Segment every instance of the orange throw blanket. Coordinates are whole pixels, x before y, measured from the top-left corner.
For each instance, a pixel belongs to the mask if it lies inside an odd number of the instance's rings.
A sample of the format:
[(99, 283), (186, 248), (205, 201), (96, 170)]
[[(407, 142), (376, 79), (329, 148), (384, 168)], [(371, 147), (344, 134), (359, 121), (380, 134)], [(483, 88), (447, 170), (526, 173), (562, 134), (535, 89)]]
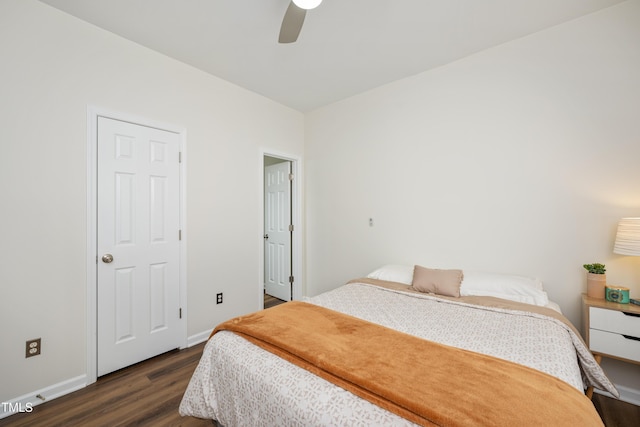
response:
[(573, 387), (552, 376), (524, 366), (492, 357), (431, 342), (315, 305), (296, 301), (230, 320), (218, 326), (211, 335), (223, 330), (235, 332), (255, 344), (385, 409), (423, 426), (525, 426), (603, 426), (601, 420), (590, 400)]

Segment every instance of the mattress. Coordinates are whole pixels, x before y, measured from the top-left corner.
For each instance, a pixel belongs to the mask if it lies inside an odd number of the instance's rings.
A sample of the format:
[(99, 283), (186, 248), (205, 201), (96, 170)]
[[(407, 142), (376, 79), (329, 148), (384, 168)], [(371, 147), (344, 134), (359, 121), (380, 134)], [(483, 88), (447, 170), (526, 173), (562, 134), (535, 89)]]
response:
[[(483, 297), (475, 297), (472, 304), (465, 298), (448, 298), (413, 292), (405, 286), (383, 287), (373, 281), (362, 280), (338, 288), (305, 301), (394, 329), (420, 338), (518, 363), (551, 375), (565, 382), (581, 392), (589, 385), (618, 394), (573, 328), (557, 312), (533, 307), (531, 311), (500, 304), (483, 304)], [(215, 335), (206, 345), (200, 362), (193, 375), (180, 406), (180, 414), (217, 420), (223, 426), (280, 425), (320, 426), (329, 425), (381, 425), (404, 426), (412, 423), (254, 345), (237, 335), (223, 331)], [(380, 349), (390, 352), (394, 349)]]

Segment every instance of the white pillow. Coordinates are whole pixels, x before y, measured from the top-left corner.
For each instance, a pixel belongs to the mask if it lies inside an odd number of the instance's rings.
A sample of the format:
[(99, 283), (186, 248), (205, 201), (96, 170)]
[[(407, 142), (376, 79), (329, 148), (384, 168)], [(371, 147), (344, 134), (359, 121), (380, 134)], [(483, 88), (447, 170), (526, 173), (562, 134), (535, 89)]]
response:
[(480, 296), (492, 296), (509, 300), (541, 306), (546, 306), (549, 302), (547, 294), (543, 289), (543, 285), (540, 279), (533, 277), (471, 271), (464, 271), (464, 275), (460, 290), (461, 296), (471, 295)]
[(398, 265), (386, 265), (368, 274), (367, 278), (403, 283), (404, 284), (411, 285), (413, 278), (413, 274), (414, 266)]
[[(545, 306), (549, 304), (548, 296), (543, 289), (543, 284), (540, 279), (533, 277), (463, 270), (463, 278), (460, 289), (460, 296), (491, 296), (508, 300), (541, 306)], [(414, 266), (400, 265), (386, 265), (368, 274), (367, 278), (397, 282), (412, 285)]]

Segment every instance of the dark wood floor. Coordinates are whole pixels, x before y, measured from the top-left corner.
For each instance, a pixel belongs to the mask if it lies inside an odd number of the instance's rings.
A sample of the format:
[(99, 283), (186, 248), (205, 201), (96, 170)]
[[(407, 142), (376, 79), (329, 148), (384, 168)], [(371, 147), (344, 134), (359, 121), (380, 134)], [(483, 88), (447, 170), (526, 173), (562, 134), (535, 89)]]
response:
[(177, 413), (180, 401), (204, 348), (204, 343), (188, 349), (172, 351), (100, 378), (97, 382), (78, 391), (34, 407), (32, 413), (20, 413), (0, 420), (0, 426), (27, 426), (31, 427), (72, 426), (198, 426), (212, 426), (212, 422), (191, 417), (183, 418)]
[(285, 301), (276, 298), (270, 295), (265, 294), (264, 297), (264, 308), (268, 308), (284, 303)]
[(640, 425), (640, 406), (635, 405), (594, 393), (593, 398), (593, 402), (606, 427), (632, 427)]
[[(183, 418), (177, 413), (180, 401), (203, 350), (204, 343), (184, 350), (170, 352), (102, 377), (95, 383), (81, 390), (34, 407), (33, 412), (18, 414), (0, 420), (0, 426), (28, 426), (32, 427), (73, 426), (212, 426), (212, 421), (189, 417)], [(640, 415), (640, 407), (594, 393), (594, 404), (607, 427), (634, 427), (639, 425)]]

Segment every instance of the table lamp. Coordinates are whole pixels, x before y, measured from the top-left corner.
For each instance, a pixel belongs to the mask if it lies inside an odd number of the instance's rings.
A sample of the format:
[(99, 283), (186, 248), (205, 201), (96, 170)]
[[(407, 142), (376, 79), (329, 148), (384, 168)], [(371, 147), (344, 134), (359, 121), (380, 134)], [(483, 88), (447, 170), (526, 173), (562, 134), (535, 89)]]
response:
[[(636, 256), (640, 256), (640, 218), (622, 218), (619, 222), (616, 235), (613, 252), (617, 254)], [(605, 291), (605, 298), (609, 301), (623, 303), (634, 302), (629, 297), (629, 289), (622, 287), (607, 287)]]
[(619, 222), (616, 235), (613, 252), (617, 254), (636, 256), (640, 256), (640, 218), (622, 218)]

